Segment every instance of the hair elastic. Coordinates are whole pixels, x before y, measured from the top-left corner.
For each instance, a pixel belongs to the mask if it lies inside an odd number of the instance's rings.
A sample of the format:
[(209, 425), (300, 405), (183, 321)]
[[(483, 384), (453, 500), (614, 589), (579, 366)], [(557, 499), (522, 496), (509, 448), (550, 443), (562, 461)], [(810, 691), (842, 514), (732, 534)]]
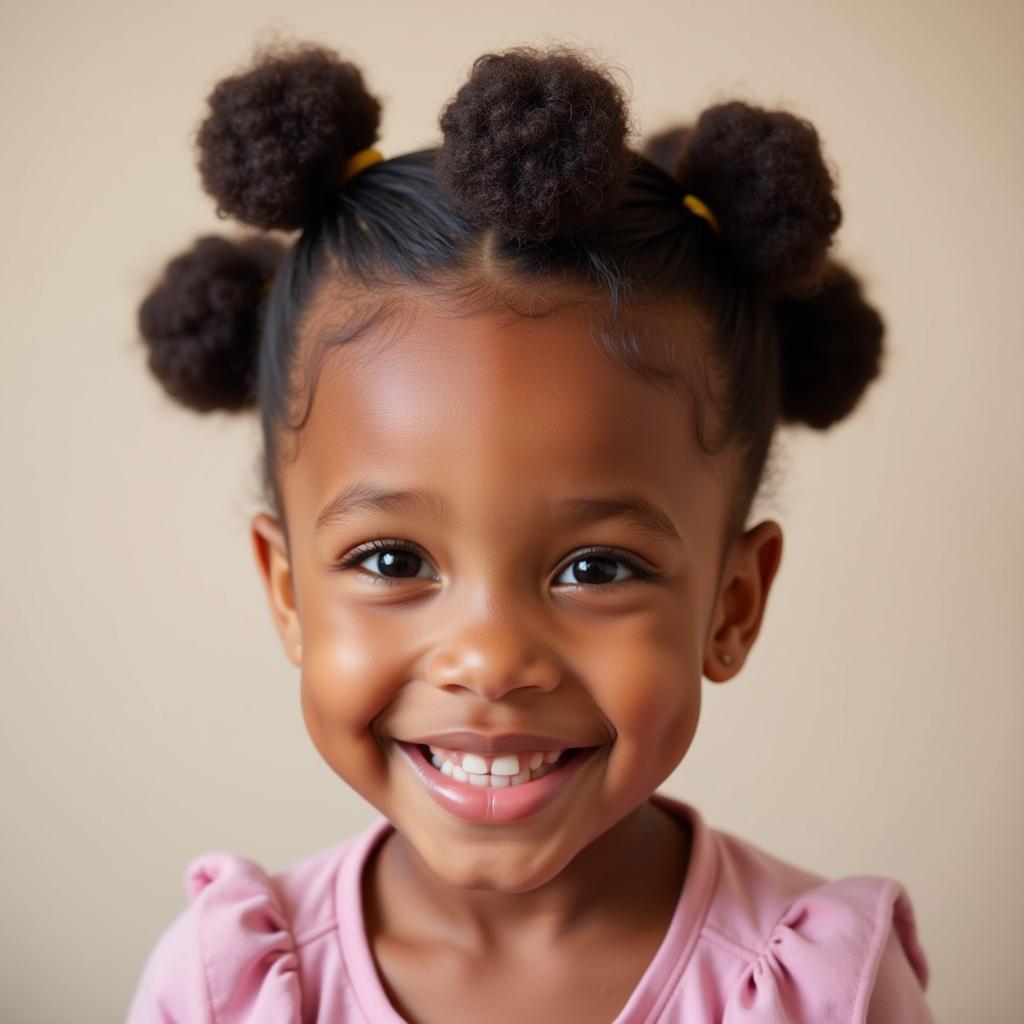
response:
[(689, 193), (683, 196), (682, 203), (693, 213), (697, 216), (702, 218), (710, 225), (717, 235), (720, 235), (720, 229), (717, 219), (709, 207), (701, 200), (696, 196)]
[[(339, 185), (343, 185), (363, 170), (372, 165), (385, 159), (380, 151), (372, 147), (367, 147), (357, 152), (346, 162)], [(262, 291), (263, 298), (268, 297), (272, 289), (274, 278), (272, 277), (264, 283)]]
[(344, 168), (340, 184), (343, 185), (360, 172), (373, 164), (384, 160), (383, 154), (375, 148), (367, 147), (355, 153), (347, 162)]

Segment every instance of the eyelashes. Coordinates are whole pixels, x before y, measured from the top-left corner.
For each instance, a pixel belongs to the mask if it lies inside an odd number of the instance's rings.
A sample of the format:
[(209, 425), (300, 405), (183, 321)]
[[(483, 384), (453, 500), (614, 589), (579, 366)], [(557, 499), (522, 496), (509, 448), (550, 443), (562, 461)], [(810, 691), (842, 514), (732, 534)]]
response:
[[(560, 576), (579, 562), (613, 563), (624, 567), (633, 575), (624, 579), (603, 580), (595, 582), (576, 581), (561, 585), (580, 587), (588, 589), (601, 588), (606, 589), (625, 583), (637, 581), (655, 582), (662, 578), (658, 574), (646, 568), (626, 552), (615, 548), (603, 546), (590, 546), (573, 553), (572, 557), (563, 561), (556, 576)], [(377, 553), (404, 553), (420, 560), (423, 566), (429, 565), (427, 558), (415, 544), (398, 539), (376, 538), (356, 547), (333, 564), (332, 572), (353, 572), (369, 557)], [(380, 573), (366, 572), (374, 584), (397, 585), (408, 579), (429, 578), (417, 575), (390, 577)]]
[[(357, 568), (359, 564), (374, 553), (383, 552), (405, 552), (421, 559), (424, 565), (428, 564), (425, 556), (421, 554), (415, 546), (399, 540), (383, 539), (374, 539), (354, 549), (335, 564), (334, 569), (339, 572), (352, 571)], [(370, 574), (376, 583), (393, 584), (401, 582), (405, 579), (412, 579), (418, 577), (387, 577), (380, 574)]]

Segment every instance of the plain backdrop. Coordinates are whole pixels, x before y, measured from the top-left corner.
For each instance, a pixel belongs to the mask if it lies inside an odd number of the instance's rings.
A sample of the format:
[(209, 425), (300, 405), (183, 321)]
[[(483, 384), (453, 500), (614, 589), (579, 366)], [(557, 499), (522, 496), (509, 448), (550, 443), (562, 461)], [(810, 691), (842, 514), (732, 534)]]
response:
[(938, 1021), (1018, 1020), (1022, 900), (1022, 515), (1022, 202), (1021, 5), (1008, 3), (671, 0), (630, 6), (590, 0), (350, 4), (324, 1), (6, 2), (0, 17), (3, 374), (2, 677), (0, 1018), (13, 1022), (109, 1022), (122, 1018), (149, 948), (185, 903), (183, 868), (198, 853), (219, 848), (247, 854), (273, 871), (365, 827), (377, 813), (329, 771), (306, 736), (298, 703), (298, 674), (281, 651), (250, 550), (248, 519), (259, 509), (255, 418), (193, 415), (167, 401), (147, 372), (135, 329), (135, 308), (156, 274), (200, 232), (233, 232), (200, 188), (191, 141), (210, 88), (272, 33), (331, 44), (360, 66), (385, 107), (379, 148), (388, 156), (438, 142), (437, 115), (479, 53), (521, 43), (570, 42), (621, 67), (643, 133), (695, 117), (705, 105), (731, 96), (790, 108), (815, 122), (838, 173), (845, 216), (837, 253), (857, 269), (888, 323), (886, 372), (851, 418), (822, 435), (794, 429), (779, 435), (778, 480), (757, 514), (781, 522), (786, 547), (760, 639), (741, 675), (724, 687), (705, 683), (703, 716), (692, 748), (663, 789), (696, 804), (708, 822), (825, 876), (871, 872), (899, 878), (909, 890), (934, 978), (927, 992)]

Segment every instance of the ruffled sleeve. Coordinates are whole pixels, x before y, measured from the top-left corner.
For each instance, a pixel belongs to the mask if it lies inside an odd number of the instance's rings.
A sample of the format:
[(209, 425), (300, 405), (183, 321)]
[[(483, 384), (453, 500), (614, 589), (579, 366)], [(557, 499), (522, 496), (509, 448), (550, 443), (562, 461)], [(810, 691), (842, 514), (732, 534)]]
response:
[(297, 955), (292, 932), (276, 890), (262, 866), (246, 858), (228, 853), (208, 853), (192, 860), (185, 871), (185, 884), (189, 905), (160, 937), (148, 957), (128, 1011), (127, 1024), (253, 1024), (272, 1021), (276, 1024), (300, 1024), (301, 1008)]
[(924, 997), (930, 971), (917, 936), (912, 906), (903, 885), (892, 879), (870, 876), (853, 876), (822, 884), (794, 899), (773, 929), (767, 942), (743, 971), (728, 1000), (721, 1024), (934, 1024)]

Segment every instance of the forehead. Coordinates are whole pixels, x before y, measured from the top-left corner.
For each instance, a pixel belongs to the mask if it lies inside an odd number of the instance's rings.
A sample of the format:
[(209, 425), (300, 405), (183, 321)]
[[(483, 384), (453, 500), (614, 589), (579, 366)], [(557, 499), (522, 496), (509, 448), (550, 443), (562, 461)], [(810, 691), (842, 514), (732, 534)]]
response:
[[(660, 503), (708, 503), (721, 486), (720, 471), (698, 446), (689, 390), (655, 385), (612, 358), (593, 342), (588, 311), (574, 305), (539, 318), (489, 312), (457, 315), (427, 300), (405, 308), (394, 322), (326, 352), (296, 457), (281, 473), (290, 518), (297, 529), (311, 530), (319, 510), (340, 488), (365, 479), (386, 487), (436, 489), (467, 514), (532, 507), (559, 494), (594, 494), (634, 487)], [(679, 345), (695, 345), (696, 338), (679, 338)]]

